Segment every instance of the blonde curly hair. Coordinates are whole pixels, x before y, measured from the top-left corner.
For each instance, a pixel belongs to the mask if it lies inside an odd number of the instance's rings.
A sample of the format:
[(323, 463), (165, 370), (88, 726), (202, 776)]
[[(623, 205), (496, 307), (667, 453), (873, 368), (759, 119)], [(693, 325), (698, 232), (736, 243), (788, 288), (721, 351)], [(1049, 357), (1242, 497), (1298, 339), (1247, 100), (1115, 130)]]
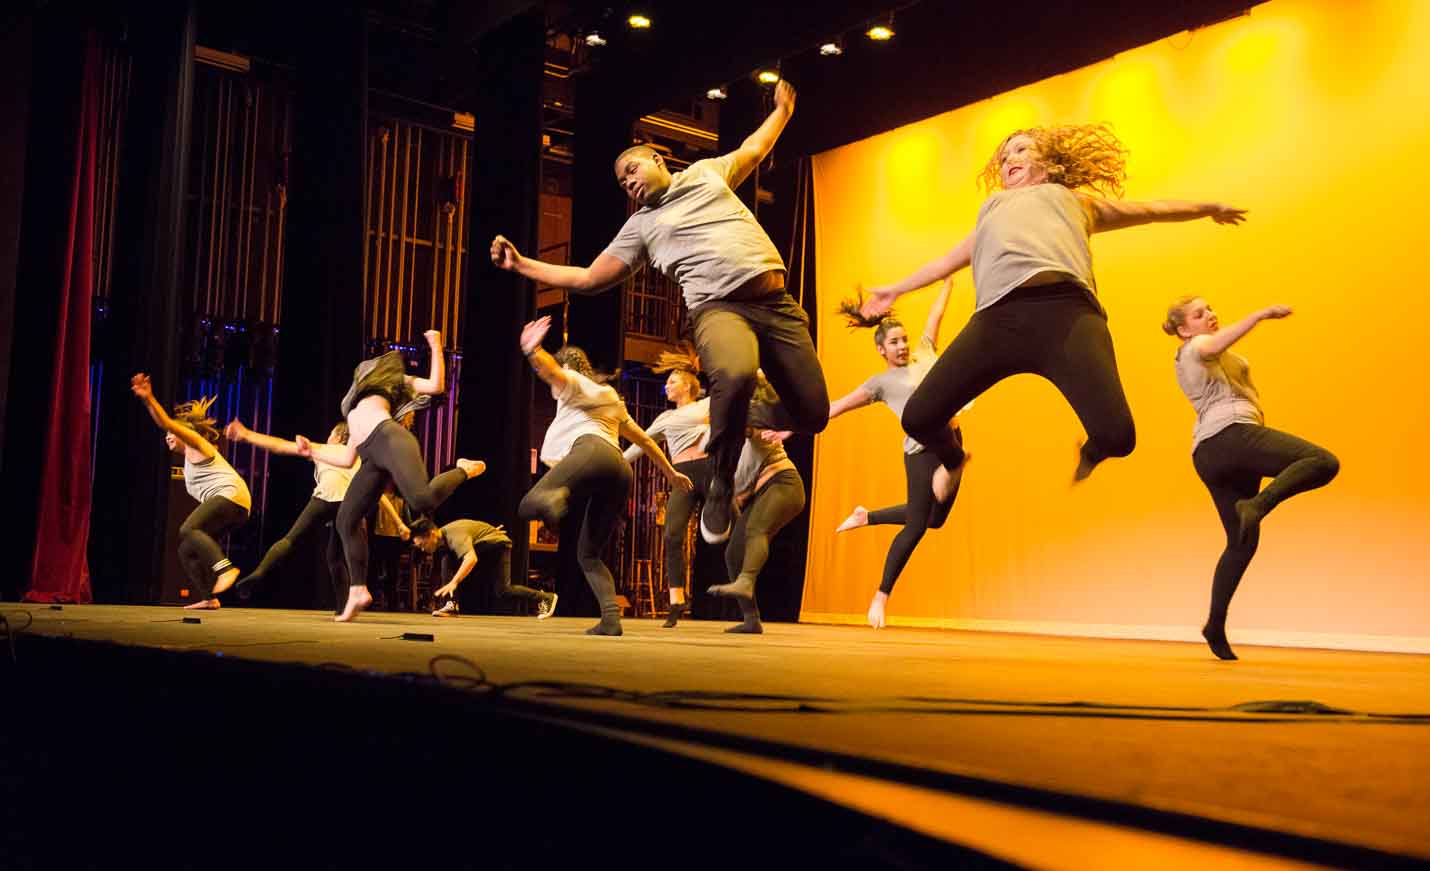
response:
[(1033, 139), (1038, 152), (1039, 162), (1046, 170), (1049, 180), (1071, 189), (1087, 188), (1107, 197), (1122, 197), (1126, 177), (1126, 156), (1129, 152), (1107, 124), (1095, 124), (1036, 127), (1014, 131), (1002, 140), (978, 176), (979, 185), (987, 194), (1002, 189), (1001, 156), (1007, 143), (1016, 136), (1026, 135)]

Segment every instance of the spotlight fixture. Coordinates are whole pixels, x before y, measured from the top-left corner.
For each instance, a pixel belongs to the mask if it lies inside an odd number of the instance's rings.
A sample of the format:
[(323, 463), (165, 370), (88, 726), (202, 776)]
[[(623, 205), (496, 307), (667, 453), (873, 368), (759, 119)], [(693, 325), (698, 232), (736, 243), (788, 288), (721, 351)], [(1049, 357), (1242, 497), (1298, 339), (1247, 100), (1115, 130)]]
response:
[(820, 55), (826, 57), (839, 56), (843, 54), (843, 48), (841, 42), (836, 40), (823, 43), (819, 48)]
[(889, 26), (881, 24), (870, 27), (866, 32), (866, 36), (870, 39), (876, 41), (889, 41), (895, 34), (894, 30)]
[(764, 69), (759, 71), (756, 75), (757, 80), (764, 85), (774, 85), (780, 81), (780, 75), (777, 71), (770, 69)]
[(600, 47), (607, 44), (607, 40), (597, 31), (592, 31), (584, 37), (585, 44), (590, 47)]
[(627, 20), (628, 25), (633, 29), (640, 30), (649, 29), (652, 24), (651, 19), (647, 16), (637, 13), (629, 16)]
[(707, 99), (715, 101), (725, 100), (727, 98), (728, 94), (725, 88), (723, 86), (711, 88), (706, 92)]

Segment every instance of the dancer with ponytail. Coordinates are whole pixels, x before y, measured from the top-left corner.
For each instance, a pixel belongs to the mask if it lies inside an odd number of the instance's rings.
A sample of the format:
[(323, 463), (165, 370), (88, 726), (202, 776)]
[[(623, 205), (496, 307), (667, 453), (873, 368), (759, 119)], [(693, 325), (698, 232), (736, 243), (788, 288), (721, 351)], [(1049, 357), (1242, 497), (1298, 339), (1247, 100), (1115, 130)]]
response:
[[(1223, 329), (1213, 309), (1200, 297), (1184, 297), (1171, 304), (1162, 330), (1183, 341), (1175, 357), (1178, 383), (1197, 413), (1192, 446), (1193, 467), (1211, 495), (1226, 536), (1226, 544), (1214, 571), (1209, 615), (1202, 633), (1213, 653), (1222, 660), (1237, 660), (1225, 633), (1229, 603), (1258, 547), (1261, 522), (1276, 506), (1292, 496), (1327, 485), (1339, 472), (1339, 460), (1327, 450), (1297, 437), (1266, 427), (1259, 394), (1251, 382), (1247, 360), (1229, 350), (1263, 320), (1288, 318), (1293, 310), (1281, 304), (1262, 309)], [(1264, 489), (1260, 485), (1263, 478), (1273, 479)]]
[(239, 574), (216, 540), (246, 522), (251, 508), (251, 495), (246, 483), (215, 447), (219, 437), (214, 420), (207, 413), (216, 397), (185, 402), (176, 406), (172, 418), (153, 396), (151, 380), (147, 374), (137, 373), (131, 379), (131, 391), (144, 405), (151, 418), (165, 433), (165, 442), (170, 451), (183, 451), (185, 490), (201, 504), (182, 522), (179, 532), (178, 556), (197, 599), (185, 609), (217, 609), (222, 606), (217, 596), (233, 585)]
[[(859, 504), (837, 529), (837, 533), (864, 526), (891, 524), (902, 526), (888, 549), (880, 584), (866, 613), (869, 625), (879, 629), (886, 625), (886, 603), (900, 575), (927, 529), (941, 529), (951, 510), (962, 473), (961, 465), (954, 473), (951, 491), (945, 501), (934, 500), (932, 487), (933, 475), (940, 467), (940, 458), (912, 437), (904, 437), (903, 450), (906, 479), (906, 503), (872, 511)], [(937, 357), (938, 335), (952, 285), (952, 277), (946, 278), (930, 311), (916, 350), (911, 348), (905, 326), (890, 313), (878, 318), (865, 318), (852, 303), (840, 307), (852, 329), (873, 327), (875, 348), (886, 364), (886, 369), (831, 404), (829, 419), (880, 401), (901, 419), (906, 402), (930, 371)], [(956, 418), (947, 423), (949, 437), (960, 450), (964, 443)]]
[[(621, 436), (639, 446), (658, 466), (674, 489), (691, 490), (692, 481), (675, 469), (651, 438), (630, 418), (623, 399), (594, 370), (585, 352), (568, 344), (552, 355), (540, 346), (552, 323), (548, 316), (524, 325), (519, 346), (538, 377), (549, 385), (558, 410), (543, 439), (540, 458), (549, 469), (522, 499), (517, 511), (522, 520), (540, 519), (555, 530), (567, 514), (575, 511), (582, 519), (575, 544), (579, 565), (601, 609), (601, 621), (585, 631), (588, 635), (620, 636), (623, 632), (613, 578), (601, 555), (614, 530), (632, 480), (631, 469), (618, 446)], [(572, 546), (563, 536), (562, 549)]]
[[(692, 481), (692, 489), (671, 488), (666, 507), (666, 516), (663, 534), (664, 569), (669, 593), (670, 609), (663, 628), (673, 628), (689, 609), (685, 588), (686, 568), (685, 542), (689, 520), (705, 498), (711, 478), (711, 460), (706, 452), (709, 429), (710, 398), (701, 396), (703, 391), (699, 378), (699, 361), (692, 348), (687, 348), (683, 354), (661, 352), (652, 371), (668, 373), (664, 388), (666, 396), (676, 407), (657, 416), (645, 432), (657, 442), (663, 438), (673, 467)], [(642, 452), (641, 446), (632, 444), (623, 454), (627, 462), (633, 464)]]
[(1087, 433), (1072, 480), (1083, 481), (1105, 458), (1127, 456), (1135, 446), (1135, 427), (1119, 376), (1105, 311), (1099, 301), (1089, 242), (1091, 234), (1146, 224), (1209, 218), (1219, 224), (1240, 224), (1246, 210), (1214, 202), (1157, 201), (1125, 202), (1120, 200), (1126, 175), (1125, 148), (1106, 125), (1039, 127), (1014, 132), (1001, 142), (979, 177), (989, 194), (980, 209), (974, 230), (948, 252), (895, 283), (870, 289), (870, 296), (857, 302), (866, 318), (886, 313), (898, 297), (971, 266), (976, 299), (974, 315), (941, 356), (905, 406), (902, 420), (906, 433), (939, 457), (941, 466), (934, 478), (935, 497), (942, 502), (950, 499), (964, 454), (947, 425), (954, 413), (1002, 379), (1021, 373), (1036, 373), (1052, 382), (1072, 407)]
[(441, 334), (433, 329), (424, 333), (430, 352), (429, 376), (421, 379), (407, 374), (401, 354), (397, 350), (362, 362), (355, 368), (353, 383), (340, 405), (350, 432), (347, 445), (315, 444), (301, 434), (295, 439), (300, 455), (346, 469), (362, 459), (339, 508), (336, 523), (347, 561), (349, 589), (346, 605), (335, 621), (350, 622), (373, 602), (367, 586), (368, 550), (363, 522), (376, 505), (390, 479), (415, 514), (429, 515), (461, 484), (485, 471), (485, 462), (459, 459), (455, 467), (429, 480), (416, 436), (397, 422), (409, 412), (428, 406), (432, 397), (445, 390), (445, 365)]

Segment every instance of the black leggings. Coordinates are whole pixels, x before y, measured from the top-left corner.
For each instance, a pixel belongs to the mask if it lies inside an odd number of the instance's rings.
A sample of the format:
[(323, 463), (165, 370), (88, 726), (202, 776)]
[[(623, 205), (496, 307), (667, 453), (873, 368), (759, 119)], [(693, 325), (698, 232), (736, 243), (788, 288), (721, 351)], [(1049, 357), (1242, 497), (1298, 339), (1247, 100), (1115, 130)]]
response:
[[(1259, 543), (1259, 530), (1252, 531), (1244, 540), (1240, 534), (1240, 519), (1235, 507), (1239, 500), (1251, 500), (1258, 514), (1265, 515), (1288, 497), (1329, 484), (1339, 471), (1339, 460), (1327, 450), (1291, 435), (1260, 425), (1240, 423), (1229, 426), (1199, 444), (1193, 454), (1193, 466), (1211, 495), (1228, 540), (1215, 569), (1208, 623), (1214, 627), (1224, 627), (1229, 604)], [(1274, 479), (1263, 490), (1260, 486), (1262, 478)]]
[[(498, 596), (507, 596), (525, 599), (538, 600), (542, 599), (547, 595), (541, 591), (521, 585), (511, 583), (511, 544), (494, 542), (475, 546), (480, 558), (485, 553), (498, 552), (501, 565), (497, 577), (496, 592)], [(441, 557), (440, 571), (443, 585), (451, 581), (463, 560), (452, 551), (444, 548)]]
[(233, 566), (215, 540), (247, 521), (249, 514), (247, 509), (222, 496), (215, 496), (206, 500), (191, 512), (180, 526), (177, 552), (182, 566), (196, 595), (196, 601), (212, 598), (212, 589), (217, 577)]
[(952, 437), (947, 423), (960, 409), (1002, 379), (1021, 373), (1037, 374), (1052, 382), (1071, 405), (1089, 436), (1082, 447), (1083, 467), (1090, 468), (1108, 457), (1128, 456), (1135, 446), (1135, 427), (1119, 376), (1105, 312), (1086, 289), (1070, 281), (1042, 286), (1018, 288), (987, 309), (976, 312), (941, 356), (908, 401), (901, 419), (906, 432), (939, 457), (942, 464), (952, 470), (963, 462), (963, 450)]
[(731, 582), (743, 576), (756, 581), (768, 558), (771, 541), (781, 529), (801, 513), (806, 503), (805, 489), (801, 478), (795, 469), (786, 469), (775, 474), (755, 492), (735, 522), (726, 550), (727, 569)]
[[(899, 524), (903, 527), (891, 543), (885, 562), (880, 591), (889, 594), (926, 530), (941, 528), (947, 519), (957, 495), (959, 482), (955, 482), (953, 495), (943, 504), (933, 498), (931, 486), (933, 475), (941, 464), (939, 457), (926, 450), (915, 454), (905, 454), (907, 500), (906, 504), (870, 511), (868, 517), (868, 525)], [(955, 428), (953, 436), (961, 450), (963, 443), (961, 433)], [(954, 472), (961, 478), (961, 472)]]
[(415, 515), (428, 515), (447, 499), (468, 477), (461, 469), (449, 470), (429, 480), (416, 437), (390, 418), (381, 422), (356, 450), (363, 463), (355, 474), (338, 511), (336, 525), (346, 556), (350, 586), (365, 586), (368, 578), (368, 543), (363, 528), (363, 521), (376, 506), (390, 479)]
[(690, 478), (695, 487), (689, 492), (672, 486), (668, 497), (663, 535), (665, 573), (668, 589), (684, 588), (686, 571), (685, 544), (689, 520), (703, 501), (708, 490), (712, 468), (712, 460), (708, 456), (675, 464), (675, 469)]
[[(247, 577), (245, 581), (262, 581), (266, 575), (285, 560), (293, 548), (313, 532), (335, 521), (341, 503), (323, 500), (315, 497), (310, 500), (286, 534), (269, 548), (258, 565)], [(346, 596), (346, 581), (341, 551), (335, 529), (329, 528), (325, 552), (327, 567), (340, 600)]]
[(689, 314), (697, 354), (710, 382), (710, 435), (706, 450), (713, 461), (712, 482), (728, 496), (745, 438), (750, 401), (756, 385), (756, 369), (761, 369), (782, 400), (770, 409), (769, 428), (808, 433), (821, 432), (828, 423), (829, 398), (822, 369), (809, 334), (807, 313), (783, 290), (745, 299), (739, 291), (727, 297), (699, 305)]
[[(581, 517), (580, 531), (576, 545), (578, 562), (587, 582), (600, 605), (603, 619), (620, 617), (613, 578), (602, 558), (602, 552), (615, 529), (632, 480), (632, 471), (618, 448), (598, 435), (584, 435), (576, 440), (567, 456), (545, 474), (522, 499), (517, 512), (522, 520), (541, 519), (552, 529), (559, 528), (560, 522), (568, 513), (575, 512)], [(563, 538), (560, 547), (564, 549), (570, 544)]]

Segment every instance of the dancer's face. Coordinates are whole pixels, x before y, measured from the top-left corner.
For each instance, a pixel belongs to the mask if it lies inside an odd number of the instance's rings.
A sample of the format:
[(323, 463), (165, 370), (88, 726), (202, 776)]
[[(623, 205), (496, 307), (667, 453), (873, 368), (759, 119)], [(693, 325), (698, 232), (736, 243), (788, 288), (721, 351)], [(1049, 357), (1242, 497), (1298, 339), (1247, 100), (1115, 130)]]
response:
[(616, 179), (629, 198), (640, 205), (647, 205), (657, 200), (664, 193), (671, 183), (671, 176), (660, 154), (643, 154), (637, 151), (617, 161), (614, 168)]
[(1219, 321), (1213, 309), (1204, 299), (1198, 298), (1183, 306), (1183, 322), (1178, 328), (1178, 334), (1184, 338), (1190, 338), (1200, 335), (1214, 334), (1219, 328)]
[(880, 354), (891, 366), (904, 367), (910, 363), (911, 355), (906, 329), (901, 326), (891, 328), (885, 335), (883, 343), (878, 348)]
[(166, 432), (164, 436), (165, 444), (171, 452), (179, 451), (181, 447), (179, 440), (171, 433)]
[(693, 398), (689, 382), (681, 373), (673, 371), (668, 376), (665, 383), (665, 395), (670, 402), (678, 404), (685, 400)]
[(438, 532), (435, 530), (430, 533), (423, 535), (413, 536), (412, 540), (415, 545), (425, 553), (433, 553), (438, 549), (440, 542), (440, 537)]
[(1004, 189), (1016, 189), (1044, 183), (1048, 177), (1046, 169), (1033, 138), (1026, 134), (1019, 134), (1010, 138), (1004, 145), (1000, 153), (1000, 173)]
[(342, 435), (339, 429), (336, 427), (328, 433), (327, 442), (329, 444), (338, 445), (343, 444), (344, 440)]

